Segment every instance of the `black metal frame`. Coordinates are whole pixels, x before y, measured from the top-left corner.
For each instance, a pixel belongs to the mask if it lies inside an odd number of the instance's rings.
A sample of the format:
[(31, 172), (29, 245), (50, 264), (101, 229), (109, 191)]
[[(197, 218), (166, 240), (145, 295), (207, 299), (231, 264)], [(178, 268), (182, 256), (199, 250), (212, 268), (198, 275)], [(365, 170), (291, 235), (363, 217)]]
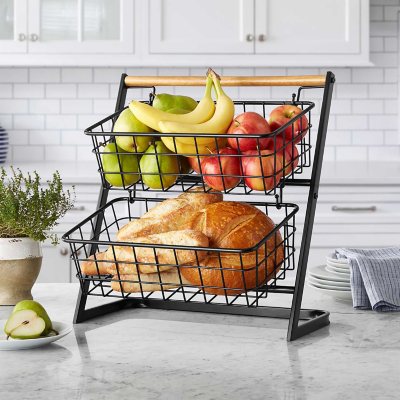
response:
[[(310, 245), (318, 194), (324, 149), (326, 138), (329, 114), (335, 77), (332, 72), (327, 72), (325, 86), (319, 87), (324, 89), (320, 118), (312, 168), (311, 179), (287, 179), (283, 184), (287, 186), (309, 186), (307, 207), (305, 216), (304, 227), (300, 250), (295, 286), (277, 286), (268, 288), (268, 292), (286, 293), (293, 294), (292, 304), (290, 308), (265, 306), (261, 307), (251, 307), (245, 306), (174, 301), (166, 301), (162, 299), (142, 298), (125, 298), (103, 305), (87, 309), (86, 304), (90, 280), (83, 277), (75, 311), (74, 323), (78, 323), (122, 309), (144, 307), (161, 309), (205, 312), (280, 318), (284, 318), (289, 320), (287, 336), (287, 340), (291, 341), (329, 324), (329, 312), (315, 309), (311, 310), (301, 309), (304, 285)], [(97, 212), (93, 226), (92, 237), (89, 254), (92, 255), (96, 252), (103, 219), (103, 212)], [(125, 84), (126, 74), (122, 74), (116, 105), (116, 112), (124, 108), (128, 88)], [(99, 194), (97, 210), (101, 209), (106, 205), (110, 186), (103, 183)], [(72, 240), (67, 237), (70, 232), (63, 236), (64, 240), (70, 243), (72, 251)], [(306, 88), (299, 88), (297, 99), (299, 100), (301, 90)], [(299, 320), (305, 320), (301, 325)]]

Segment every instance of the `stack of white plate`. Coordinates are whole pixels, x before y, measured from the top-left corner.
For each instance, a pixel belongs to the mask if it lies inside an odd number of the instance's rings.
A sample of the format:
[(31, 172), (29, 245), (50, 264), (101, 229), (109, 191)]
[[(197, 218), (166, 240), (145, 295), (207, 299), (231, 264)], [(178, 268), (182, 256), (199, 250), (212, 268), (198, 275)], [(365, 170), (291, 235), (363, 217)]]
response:
[(0, 164), (4, 163), (6, 160), (8, 149), (8, 136), (6, 131), (0, 125)]
[(351, 300), (352, 298), (350, 284), (350, 268), (346, 259), (337, 259), (333, 253), (327, 256), (326, 265), (317, 266), (309, 269), (307, 284), (317, 291), (333, 296), (338, 299), (347, 300)]

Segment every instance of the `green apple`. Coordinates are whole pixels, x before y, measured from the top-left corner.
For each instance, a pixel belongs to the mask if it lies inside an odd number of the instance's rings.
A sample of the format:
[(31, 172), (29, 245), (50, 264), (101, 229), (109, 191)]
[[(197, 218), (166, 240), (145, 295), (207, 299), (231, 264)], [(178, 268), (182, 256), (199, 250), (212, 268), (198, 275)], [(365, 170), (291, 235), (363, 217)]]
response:
[(112, 185), (118, 187), (128, 186), (134, 184), (140, 179), (139, 170), (139, 159), (137, 155), (133, 154), (128, 154), (114, 143), (110, 143), (103, 149), (102, 162), (105, 179)]
[[(152, 132), (152, 129), (145, 125), (136, 118), (129, 108), (128, 108), (121, 112), (118, 118), (113, 127), (113, 132), (119, 133), (124, 132), (128, 132), (148, 133)], [(116, 142), (119, 147), (125, 151), (130, 152), (145, 152), (149, 145), (152, 140), (152, 136), (134, 136), (130, 135), (128, 136), (116, 136)]]
[(18, 303), (15, 306), (12, 312), (13, 313), (23, 310), (31, 310), (35, 312), (38, 316), (44, 320), (45, 324), (45, 330), (43, 334), (46, 335), (50, 333), (53, 330), (52, 323), (47, 312), (41, 304), (33, 300), (23, 300)]
[(155, 143), (149, 146), (149, 147), (140, 160), (140, 167), (142, 174), (142, 179), (145, 184), (151, 188), (156, 189), (165, 189), (174, 184), (179, 175), (179, 164), (177, 155), (162, 154), (165, 153), (171, 153), (162, 141), (156, 141)]
[(6, 323), (4, 330), (7, 336), (15, 339), (34, 339), (40, 337), (44, 332), (46, 328), (46, 324), (43, 318), (39, 317), (35, 311), (28, 309), (24, 309), (12, 313)]
[(153, 107), (163, 111), (177, 114), (182, 112), (177, 112), (173, 110), (186, 110), (186, 112), (190, 112), (196, 108), (198, 104), (193, 98), (186, 96), (166, 94), (165, 92), (160, 94), (156, 95), (153, 101)]

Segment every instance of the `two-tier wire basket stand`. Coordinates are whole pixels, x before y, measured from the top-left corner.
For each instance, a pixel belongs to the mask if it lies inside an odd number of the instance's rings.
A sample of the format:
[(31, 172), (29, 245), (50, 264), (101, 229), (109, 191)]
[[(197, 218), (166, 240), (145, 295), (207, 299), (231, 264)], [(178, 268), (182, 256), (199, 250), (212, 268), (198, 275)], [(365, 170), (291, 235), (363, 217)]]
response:
[[(319, 187), (323, 156), (335, 76), (331, 71), (324, 75), (271, 77), (265, 76), (243, 77), (222, 77), (222, 86), (251, 86), (255, 87), (288, 86), (297, 88), (291, 99), (282, 101), (258, 101), (236, 100), (236, 112), (254, 110), (267, 117), (268, 110), (276, 106), (290, 104), (300, 108), (301, 112), (289, 122), (267, 135), (276, 149), (282, 145), (283, 162), (276, 159), (276, 152), (268, 153), (274, 173), (262, 181), (270, 183), (257, 191), (246, 186), (246, 176), (243, 170), (235, 177), (240, 182), (233, 188), (222, 187), (225, 199), (233, 198), (254, 205), (266, 214), (274, 216), (275, 229), (259, 243), (251, 248), (242, 250), (201, 248), (127, 242), (122, 243), (115, 240), (115, 234), (124, 224), (137, 218), (164, 199), (179, 192), (184, 192), (193, 189), (211, 191), (205, 184), (203, 170), (193, 174), (184, 167), (180, 155), (179, 176), (174, 184), (168, 186), (162, 183), (160, 189), (150, 189), (142, 178), (146, 172), (138, 170), (136, 179), (130, 179), (135, 172), (121, 173), (123, 187), (114, 187), (108, 182), (102, 156), (106, 144), (115, 142), (116, 136), (131, 136), (134, 141), (147, 134), (113, 132), (112, 128), (119, 115), (125, 108), (128, 90), (132, 88), (150, 91), (148, 103), (152, 102), (158, 86), (204, 86), (205, 77), (137, 77), (122, 75), (115, 109), (115, 113), (86, 129), (84, 133), (91, 137), (101, 179), (101, 185), (96, 212), (86, 218), (64, 235), (62, 239), (70, 245), (72, 259), (76, 266), (80, 287), (73, 323), (80, 323), (89, 319), (127, 308), (148, 308), (242, 315), (288, 319), (287, 341), (291, 341), (329, 324), (329, 312), (315, 309), (301, 309), (302, 299)], [(282, 233), (282, 241), (268, 254), (262, 252), (264, 258), (253, 267), (255, 272), (267, 257), (276, 257), (278, 245), (284, 247), (283, 262), (272, 278), (258, 282), (256, 286), (245, 291), (227, 287), (223, 283), (219, 289), (207, 287), (204, 283), (196, 286), (184, 283), (179, 272), (180, 282), (174, 286), (161, 280), (160, 270), (162, 266), (157, 259), (156, 249), (169, 249), (175, 253), (182, 250), (197, 252), (204, 250), (212, 251), (219, 256), (229, 251), (241, 260), (249, 252), (258, 256), (271, 238), (277, 238), (278, 232)], [(146, 292), (146, 282), (137, 274), (134, 281), (126, 282), (118, 270), (118, 257), (113, 260), (117, 270), (116, 274), (101, 274), (99, 268), (93, 276), (82, 272), (82, 263), (94, 257), (96, 265), (101, 263), (95, 259), (97, 252), (107, 248), (116, 249), (117, 246), (130, 246), (135, 254), (135, 249), (139, 246), (150, 248), (154, 253), (156, 261), (153, 266), (158, 273), (160, 291)], [(296, 214), (299, 208), (296, 204), (284, 202), (285, 186), (299, 186), (308, 188), (308, 196), (300, 247), (295, 258)], [(309, 89), (318, 90), (323, 92), (315, 144), (311, 139), (312, 124), (311, 115), (315, 105), (312, 101), (305, 101), (300, 98)], [(199, 134), (166, 134), (153, 132), (153, 140), (159, 140), (166, 136), (170, 137), (175, 147), (180, 138), (192, 138), (196, 149), (202, 137), (214, 138), (217, 152), (221, 135)], [(307, 134), (295, 139), (278, 140), (288, 128), (294, 130), (294, 124), (304, 116), (308, 116)], [(267, 296), (275, 293), (292, 295), (291, 308), (266, 305)], [(95, 307), (87, 308), (88, 296), (98, 296), (114, 300)], [(294, 285), (285, 285), (284, 281), (289, 270), (296, 272)], [(293, 149), (297, 144), (296, 159), (285, 159), (286, 149)], [(124, 290), (126, 283), (136, 284), (140, 289), (134, 293)], [(199, 161), (205, 155), (196, 150), (184, 155), (193, 157)], [(121, 190), (124, 196), (108, 200), (110, 191)], [(128, 154), (115, 150), (122, 171), (122, 156)], [(259, 143), (266, 135), (247, 135)], [(312, 169), (310, 178), (304, 178), (306, 168)], [(219, 269), (223, 277), (225, 270), (231, 270), (221, 264)], [(265, 155), (260, 150), (255, 156), (261, 161)], [(237, 140), (242, 136), (235, 134), (225, 136)], [(193, 268), (197, 268), (201, 277), (202, 268), (198, 262)], [(171, 268), (181, 269), (177, 261)], [(170, 151), (164, 155), (174, 156), (175, 152)], [(232, 175), (219, 175), (226, 179)], [(139, 264), (135, 257), (133, 264)], [(249, 271), (242, 271), (244, 276)]]

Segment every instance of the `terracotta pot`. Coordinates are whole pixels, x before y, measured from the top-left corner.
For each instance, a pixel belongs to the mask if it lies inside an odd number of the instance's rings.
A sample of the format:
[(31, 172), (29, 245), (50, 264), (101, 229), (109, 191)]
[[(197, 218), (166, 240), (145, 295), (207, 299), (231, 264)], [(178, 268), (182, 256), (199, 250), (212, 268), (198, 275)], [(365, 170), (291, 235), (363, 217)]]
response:
[(0, 305), (14, 305), (20, 301), (27, 299), (32, 300), (31, 290), (39, 274), (42, 261), (42, 255), (41, 244), (29, 238), (0, 238)]

